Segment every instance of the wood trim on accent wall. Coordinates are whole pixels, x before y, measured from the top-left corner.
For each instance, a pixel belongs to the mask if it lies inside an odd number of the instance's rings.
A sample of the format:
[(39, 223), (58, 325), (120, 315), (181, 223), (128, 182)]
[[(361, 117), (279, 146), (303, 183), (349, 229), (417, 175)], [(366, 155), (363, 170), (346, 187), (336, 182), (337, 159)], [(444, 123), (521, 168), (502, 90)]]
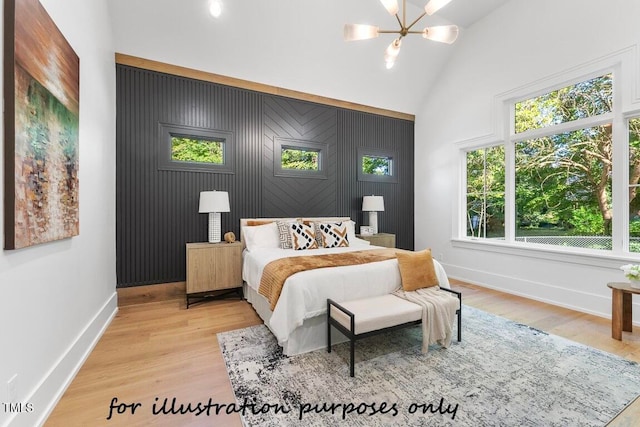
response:
[(153, 71), (209, 82), (275, 95), (327, 105), (362, 112), (415, 122), (415, 115), (350, 102), (278, 87), (221, 75), (156, 61), (115, 52), (115, 63)]

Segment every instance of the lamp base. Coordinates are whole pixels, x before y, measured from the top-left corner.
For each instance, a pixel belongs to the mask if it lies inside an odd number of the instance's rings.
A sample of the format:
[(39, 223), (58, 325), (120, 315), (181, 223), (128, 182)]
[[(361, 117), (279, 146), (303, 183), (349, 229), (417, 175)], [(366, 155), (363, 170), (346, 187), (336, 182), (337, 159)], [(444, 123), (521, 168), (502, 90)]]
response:
[(217, 243), (221, 242), (221, 217), (219, 212), (210, 212), (208, 219), (208, 239), (209, 243)]
[(378, 224), (377, 211), (370, 211), (369, 214), (369, 226), (373, 228), (373, 232), (374, 234), (378, 234)]

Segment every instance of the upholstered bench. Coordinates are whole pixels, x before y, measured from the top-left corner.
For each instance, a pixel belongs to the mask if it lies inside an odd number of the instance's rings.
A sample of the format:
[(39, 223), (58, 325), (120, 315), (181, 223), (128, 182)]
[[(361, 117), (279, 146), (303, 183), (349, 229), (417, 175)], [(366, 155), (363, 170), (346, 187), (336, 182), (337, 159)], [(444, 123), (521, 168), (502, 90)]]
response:
[[(380, 296), (344, 302), (339, 304), (329, 298), (327, 302), (327, 351), (331, 353), (331, 326), (335, 327), (350, 340), (350, 376), (354, 377), (354, 363), (355, 341), (378, 334), (415, 325), (422, 324), (422, 306), (390, 294)], [(458, 319), (458, 341), (461, 341), (461, 293), (445, 288), (440, 289), (456, 294), (460, 302), (460, 306), (456, 312)]]

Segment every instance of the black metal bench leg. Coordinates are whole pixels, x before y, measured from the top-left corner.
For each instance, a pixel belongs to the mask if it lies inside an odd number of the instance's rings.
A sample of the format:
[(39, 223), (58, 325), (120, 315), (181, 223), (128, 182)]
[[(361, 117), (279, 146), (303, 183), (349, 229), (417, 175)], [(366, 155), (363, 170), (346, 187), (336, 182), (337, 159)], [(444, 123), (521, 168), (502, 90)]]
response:
[(354, 358), (355, 348), (355, 339), (351, 338), (350, 341), (350, 376), (354, 378), (354, 362), (355, 356)]
[(458, 297), (459, 301), (458, 320), (458, 342), (461, 342), (461, 334), (462, 330), (461, 326), (462, 302), (462, 294), (459, 294)]
[(327, 330), (327, 349), (328, 353), (331, 353), (331, 324), (328, 320), (327, 325), (328, 325)]

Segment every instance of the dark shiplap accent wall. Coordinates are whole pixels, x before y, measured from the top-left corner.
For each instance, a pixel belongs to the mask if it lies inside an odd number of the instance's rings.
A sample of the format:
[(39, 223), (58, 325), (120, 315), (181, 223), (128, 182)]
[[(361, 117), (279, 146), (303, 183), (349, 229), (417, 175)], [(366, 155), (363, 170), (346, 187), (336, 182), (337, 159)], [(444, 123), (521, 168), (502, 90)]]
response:
[[(336, 127), (336, 108), (274, 96), (264, 96), (263, 111), (263, 159), (264, 159), (262, 180), (263, 202), (263, 213), (265, 217), (287, 217), (296, 212), (293, 216), (330, 216), (336, 213), (337, 191), (336, 168), (336, 146), (337, 142)], [(274, 152), (274, 139), (278, 137), (306, 142), (326, 143), (328, 147), (326, 163), (328, 179), (321, 179), (314, 177), (284, 177), (274, 175), (274, 159), (278, 154)]]
[[(243, 217), (296, 216), (351, 216), (360, 225), (368, 221), (360, 210), (363, 194), (384, 195), (386, 211), (378, 215), (380, 231), (396, 233), (398, 248), (413, 249), (414, 145), (414, 122), (343, 109), (125, 66), (117, 64), (117, 158), (116, 169), (117, 271), (118, 287), (170, 282), (185, 280), (185, 243), (207, 240), (207, 214), (197, 214), (199, 191), (214, 190), (229, 191), (231, 212), (222, 214), (222, 231), (232, 230), (239, 237), (239, 220)], [(157, 155), (160, 143), (158, 122), (214, 129), (233, 132), (236, 146), (234, 174), (224, 174), (159, 170)], [(329, 147), (329, 179), (322, 180), (273, 176), (273, 139), (277, 137), (327, 143)], [(392, 149), (399, 153), (399, 184), (357, 182), (357, 146)]]
[[(340, 184), (338, 211), (348, 212), (350, 217), (356, 221), (357, 225), (368, 224), (368, 213), (362, 212), (362, 196), (367, 195), (380, 195), (384, 196), (385, 212), (378, 212), (378, 224), (379, 232), (396, 233), (396, 246), (400, 248), (414, 250), (414, 123), (377, 115), (342, 109), (338, 111), (338, 139), (339, 143), (337, 180)], [(357, 147), (392, 150), (399, 154), (394, 166), (398, 171), (398, 183), (384, 183), (357, 181)]]

